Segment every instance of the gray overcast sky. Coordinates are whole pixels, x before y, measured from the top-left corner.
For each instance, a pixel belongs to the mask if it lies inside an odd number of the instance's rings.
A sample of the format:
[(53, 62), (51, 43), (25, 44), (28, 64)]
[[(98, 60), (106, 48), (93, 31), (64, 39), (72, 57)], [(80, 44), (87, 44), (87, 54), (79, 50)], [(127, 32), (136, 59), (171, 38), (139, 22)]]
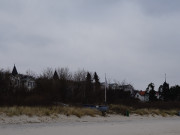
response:
[(180, 64), (179, 60), (180, 56), (180, 0), (0, 0), (0, 68), (12, 68), (15, 62), (19, 72), (24, 73), (29, 69), (38, 73), (47, 67), (57, 68), (58, 67), (68, 67), (73, 72), (79, 69), (85, 69), (93, 72), (95, 71), (99, 74), (101, 81), (104, 81), (105, 72), (112, 83), (115, 80), (120, 82), (124, 80), (131, 83), (137, 89), (145, 89), (150, 82), (154, 82), (156, 91), (164, 81), (164, 74), (167, 73), (167, 80), (171, 85), (180, 84)]

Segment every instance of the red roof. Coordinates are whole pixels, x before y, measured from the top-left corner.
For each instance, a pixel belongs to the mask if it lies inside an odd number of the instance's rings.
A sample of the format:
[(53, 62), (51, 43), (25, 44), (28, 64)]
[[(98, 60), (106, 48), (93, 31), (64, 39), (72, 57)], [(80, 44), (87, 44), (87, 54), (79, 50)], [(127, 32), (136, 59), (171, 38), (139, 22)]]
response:
[(139, 91), (139, 93), (142, 97), (143, 96), (145, 95), (145, 91)]

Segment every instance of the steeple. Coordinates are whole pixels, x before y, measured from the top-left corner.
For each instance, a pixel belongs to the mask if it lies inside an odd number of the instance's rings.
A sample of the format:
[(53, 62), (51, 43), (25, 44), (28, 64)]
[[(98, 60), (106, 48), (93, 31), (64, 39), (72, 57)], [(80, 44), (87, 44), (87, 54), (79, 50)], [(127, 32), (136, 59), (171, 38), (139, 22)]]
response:
[(12, 72), (13, 77), (14, 76), (18, 75), (18, 74), (15, 64), (14, 65)]
[(166, 82), (167, 78), (165, 73), (165, 81), (163, 85), (163, 92), (165, 90), (169, 90), (169, 84)]
[(55, 80), (58, 80), (59, 78), (58, 73), (57, 75), (56, 69), (53, 76), (54, 81)]

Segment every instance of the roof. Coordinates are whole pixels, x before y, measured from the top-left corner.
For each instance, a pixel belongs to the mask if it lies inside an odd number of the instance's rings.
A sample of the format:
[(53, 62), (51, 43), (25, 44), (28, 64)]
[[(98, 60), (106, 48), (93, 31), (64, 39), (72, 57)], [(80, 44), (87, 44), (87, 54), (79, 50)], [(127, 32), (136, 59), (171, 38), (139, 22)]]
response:
[(15, 64), (12, 71), (12, 75), (14, 76), (18, 75), (18, 74)]
[(145, 95), (145, 91), (139, 91), (139, 93), (142, 97), (143, 96)]

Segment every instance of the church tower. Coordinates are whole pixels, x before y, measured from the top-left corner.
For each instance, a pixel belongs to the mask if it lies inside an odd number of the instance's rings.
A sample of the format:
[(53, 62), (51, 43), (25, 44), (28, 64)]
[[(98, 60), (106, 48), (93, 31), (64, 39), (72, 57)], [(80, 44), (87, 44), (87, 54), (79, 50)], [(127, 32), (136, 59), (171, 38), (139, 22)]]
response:
[(169, 85), (166, 81), (166, 73), (165, 75), (165, 81), (163, 85), (163, 91), (169, 91)]
[(18, 75), (18, 74), (15, 64), (14, 65), (12, 72), (13, 77), (14, 76)]

